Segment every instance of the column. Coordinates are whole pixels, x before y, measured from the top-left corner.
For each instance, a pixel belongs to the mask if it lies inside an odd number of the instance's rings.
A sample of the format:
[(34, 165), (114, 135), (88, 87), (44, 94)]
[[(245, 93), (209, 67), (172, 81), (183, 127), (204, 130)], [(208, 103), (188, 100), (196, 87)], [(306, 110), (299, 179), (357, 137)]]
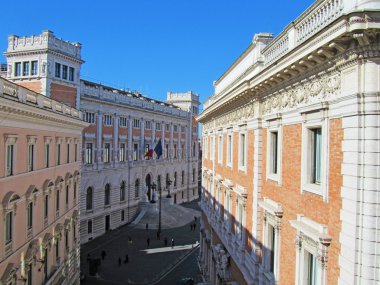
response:
[(114, 129), (113, 140), (114, 144), (113, 151), (114, 149), (113, 155), (114, 153), (114, 158), (113, 160), (115, 165), (118, 161), (118, 148), (119, 150), (118, 143), (118, 120), (117, 115), (118, 114), (114, 113)]
[(98, 165), (101, 161), (102, 162), (101, 154), (102, 148), (102, 115), (100, 111), (98, 111), (98, 115), (97, 130), (97, 163)]
[(129, 117), (128, 115), (128, 132), (127, 136), (128, 144), (128, 161), (132, 161), (133, 158), (132, 157), (133, 150), (132, 141), (132, 126), (133, 120), (130, 115)]

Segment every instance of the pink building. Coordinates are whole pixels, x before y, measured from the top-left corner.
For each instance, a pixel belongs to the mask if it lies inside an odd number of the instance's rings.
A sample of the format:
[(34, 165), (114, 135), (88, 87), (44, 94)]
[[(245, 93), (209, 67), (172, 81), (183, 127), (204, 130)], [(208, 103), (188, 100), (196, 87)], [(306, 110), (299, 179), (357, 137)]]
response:
[(81, 120), (82, 116), (79, 111), (40, 94), (0, 78), (0, 216), (0, 227), (3, 233), (0, 237), (0, 284), (17, 284), (21, 281), (27, 284), (79, 284), (79, 244), (78, 227), (79, 215), (78, 211), (80, 180), (80, 155), (82, 130), (88, 125)]

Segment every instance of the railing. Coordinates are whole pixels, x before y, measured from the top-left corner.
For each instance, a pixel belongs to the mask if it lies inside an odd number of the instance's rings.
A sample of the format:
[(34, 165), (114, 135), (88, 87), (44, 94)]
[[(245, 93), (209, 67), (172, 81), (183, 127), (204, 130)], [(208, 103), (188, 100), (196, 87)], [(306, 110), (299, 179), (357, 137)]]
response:
[(271, 44), (270, 48), (266, 49), (263, 53), (265, 57), (265, 65), (269, 65), (289, 51), (289, 37), (288, 33), (284, 33), (278, 37), (274, 40), (276, 42), (273, 44)]

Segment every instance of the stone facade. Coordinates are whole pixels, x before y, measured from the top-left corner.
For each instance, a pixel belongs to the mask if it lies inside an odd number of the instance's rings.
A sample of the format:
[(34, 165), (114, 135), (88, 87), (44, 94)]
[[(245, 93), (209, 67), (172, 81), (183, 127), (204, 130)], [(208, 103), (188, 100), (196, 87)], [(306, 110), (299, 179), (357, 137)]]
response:
[[(380, 27), (380, 1), (340, 1), (323, 0), (314, 4), (274, 39), (268, 34), (256, 35), (251, 45), (215, 83), (215, 93), (204, 103), (204, 111), (197, 118), (203, 125), (202, 157), (203, 161), (201, 251), (199, 259), (204, 274), (211, 284), (378, 284), (380, 280), (379, 271), (379, 227), (375, 221), (379, 219), (379, 160), (380, 90), (379, 85)], [(227, 261), (221, 264), (221, 252)]]
[(0, 244), (0, 284), (19, 284), (20, 281), (29, 284), (79, 284), (79, 222), (80, 168), (81, 163), (80, 156), (82, 130), (88, 125), (82, 121), (82, 115), (78, 110), (69, 107), (35, 92), (0, 78), (0, 197), (1, 227)]

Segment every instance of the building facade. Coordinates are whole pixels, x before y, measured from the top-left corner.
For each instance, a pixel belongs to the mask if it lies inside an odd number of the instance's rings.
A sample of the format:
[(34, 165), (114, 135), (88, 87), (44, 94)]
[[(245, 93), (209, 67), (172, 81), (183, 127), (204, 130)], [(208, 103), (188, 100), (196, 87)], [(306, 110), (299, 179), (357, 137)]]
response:
[[(198, 198), (198, 129), (195, 117), (199, 111), (199, 96), (191, 92), (181, 93), (167, 92), (167, 102), (161, 102), (144, 96), (137, 92), (126, 91), (80, 79), (81, 64), (84, 62), (81, 57), (81, 44), (60, 40), (50, 31), (43, 31), (41, 35), (26, 37), (8, 36), (8, 47), (5, 53), (7, 60), (6, 78), (16, 83), (73, 107), (78, 107), (83, 113), (83, 119), (90, 124), (83, 130), (81, 156), (83, 161), (82, 174), (80, 215), (81, 219), (81, 244), (131, 221), (139, 210), (139, 205), (157, 201), (159, 188), (164, 192), (171, 192), (172, 199), (167, 202), (180, 203)], [(150, 151), (150, 156), (144, 156), (147, 152), (155, 148), (160, 140), (162, 148), (162, 154), (160, 158)], [(168, 187), (166, 181), (172, 181)], [(151, 189), (154, 183), (157, 189)]]
[(215, 93), (204, 103), (204, 111), (197, 117), (202, 124), (203, 139), (201, 244), (200, 263), (204, 276), (212, 284), (379, 284), (380, 280), (380, 227), (378, 222), (380, 211), (380, 155), (380, 95), (380, 1), (324, 0), (316, 2), (275, 38), (266, 33), (256, 35), (248, 48), (215, 83)]
[[(168, 203), (181, 203), (198, 198), (198, 130), (194, 115), (198, 115), (199, 97), (191, 92), (183, 93), (168, 93), (166, 103), (147, 98), (136, 92), (128, 92), (82, 80), (81, 85), (81, 109), (90, 125), (83, 134), (84, 157), (81, 204), (81, 242), (83, 243), (131, 221), (146, 203), (155, 203), (158, 198), (160, 188), (163, 197), (170, 193), (172, 197)], [(160, 141), (162, 148), (162, 154), (160, 159), (153, 150)], [(146, 155), (151, 149), (151, 157)], [(171, 180), (171, 185), (167, 185), (167, 180)]]
[(82, 131), (87, 124), (83, 122), (81, 113), (75, 109), (4, 79), (0, 78), (0, 204), (1, 213), (0, 226), (2, 234), (0, 236), (0, 285), (23, 284), (79, 284), (79, 210), (81, 150), (81, 141)]

